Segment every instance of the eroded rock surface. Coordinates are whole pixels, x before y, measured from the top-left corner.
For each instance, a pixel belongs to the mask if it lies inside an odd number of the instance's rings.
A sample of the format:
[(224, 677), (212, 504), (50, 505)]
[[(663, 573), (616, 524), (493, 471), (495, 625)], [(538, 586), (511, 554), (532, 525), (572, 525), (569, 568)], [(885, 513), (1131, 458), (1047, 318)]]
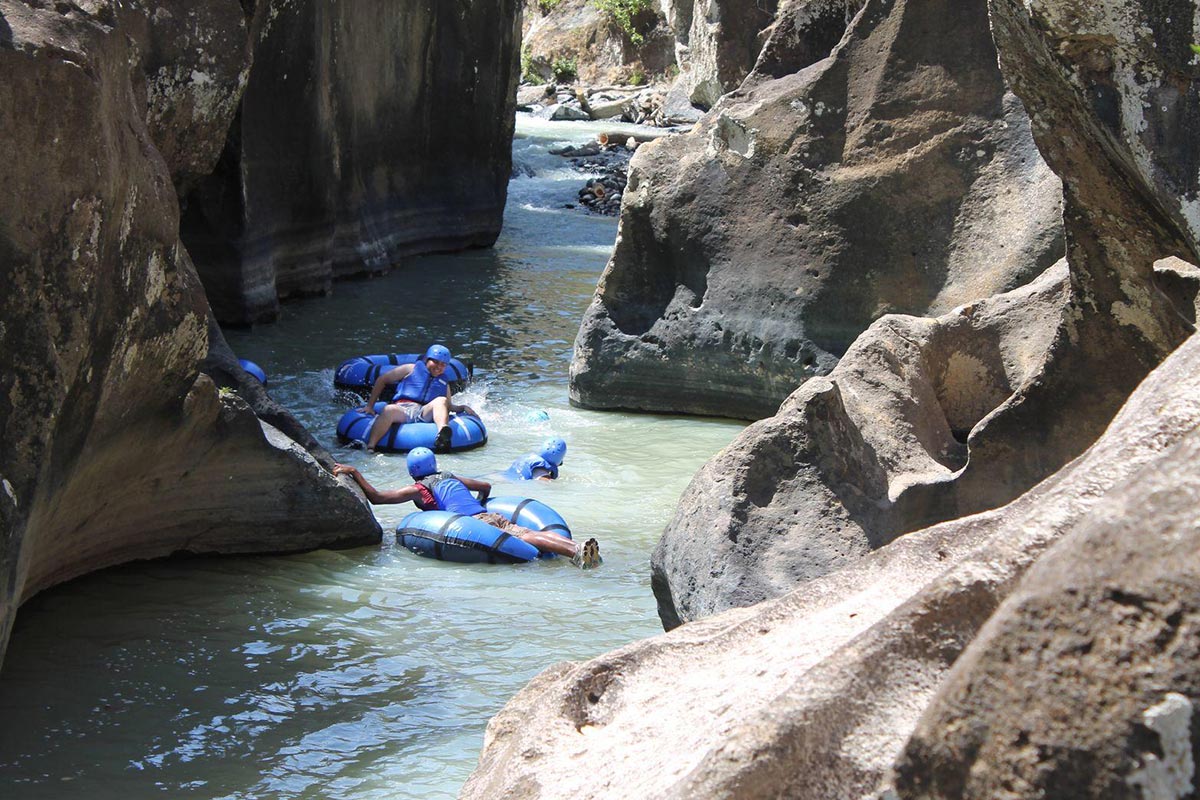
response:
[(986, 493), (1003, 484), (1000, 465), (977, 461), (968, 465), (968, 440), (1009, 398), (1023, 396), (1042, 379), (1049, 356), (1063, 345), (1058, 334), (1071, 310), (1065, 261), (1026, 287), (935, 318), (887, 316), (861, 335), (829, 377), (811, 379), (783, 404), (778, 415), (754, 424), (700, 470), (689, 486), (651, 561), (654, 588), (665, 627), (786, 593), (800, 583), (847, 566), (906, 532), (998, 504), (963, 491), (963, 475), (969, 470), (990, 469), (989, 481), (974, 481)]
[[(223, 397), (200, 367), (208, 355), (220, 362), (223, 348), (188, 253), (179, 242), (176, 182), (184, 184), (221, 150), (204, 137), (225, 127), (197, 111), (192, 90), (147, 91), (148, 74), (192, 75), (209, 63), (201, 48), (176, 39), (178, 62), (171, 67), (154, 37), (164, 11), (196, 20), (236, 10), (236, 4), (165, 4), (154, 11), (129, 3), (42, 4), (0, 0), (0, 105), (21, 112), (0, 115), (0, 141), (11, 158), (0, 196), (0, 391), (0, 652), (19, 604), (37, 590), (106, 565), (178, 552), (274, 552), (378, 542), (380, 529), (363, 501), (323, 470), (312, 454), (264, 422), (234, 393)], [(242, 67), (212, 68), (235, 88)], [(279, 426), (299, 426), (278, 408)], [(224, 103), (224, 111), (226, 128), (235, 104)], [(265, 397), (249, 398), (265, 409)]]
[[(682, 71), (679, 78), (691, 103), (708, 110), (726, 93), (738, 87), (754, 66), (764, 41), (764, 32), (774, 20), (779, 0), (711, 0), (697, 4), (692, 0), (672, 0), (670, 17), (676, 21), (679, 59)], [(829, 52), (828, 48), (818, 58)]]
[(254, 60), (239, 112), (217, 170), (185, 199), (184, 240), (195, 260), (218, 319), (241, 324), (275, 317), (280, 297), (327, 293), (335, 277), (390, 269), (410, 254), (491, 245), (499, 234), (510, 172), (521, 13), (521, 0), (490, 0), (484, 3), (397, 4), (380, 0), (352, 0), (340, 3), (271, 1), (257, 4), (248, 23)]
[(1194, 795), (1197, 707), (1200, 690), (1200, 526), (1196, 511), (1200, 495), (1200, 436), (1193, 430), (1183, 442), (1134, 476), (1071, 529), (1071, 533), (1040, 560), (959, 659), (922, 718), (900, 759), (890, 798), (1098, 797), (1131, 799), (1188, 797)]
[[(993, 639), (985, 625), (1035, 562), (1061, 539), (1072, 559), (1024, 585), (1013, 601), (1028, 621), (1023, 634), (986, 660), (987, 671), (966, 670), (924, 730), (944, 730), (943, 722), (963, 720), (945, 740), (942, 767), (961, 774), (970, 744), (990, 735), (988, 748), (1014, 762), (1024, 752), (1016, 735), (1020, 709), (1043, 703), (1032, 728), (1039, 734), (1080, 736), (1072, 720), (1102, 718), (1125, 670), (1153, 665), (1113, 715), (1146, 724), (1143, 712), (1162, 707), (1170, 690), (1195, 693), (1194, 647), (1186, 639), (1193, 623), (1196, 526), (1179, 501), (1195, 497), (1200, 480), (1200, 340), (1191, 339), (1146, 380), (1089, 452), (1012, 503), (999, 509), (913, 532), (841, 570), (812, 581), (782, 598), (712, 616), (580, 664), (562, 663), (539, 675), (490, 722), (479, 767), (462, 790), (462, 798), (619, 797), (857, 799), (874, 794), (963, 649), (976, 638)], [(1090, 708), (1058, 706), (1071, 692), (1054, 695), (1059, 680), (1083, 681), (1085, 674), (1058, 674), (1021, 642), (1046, 646), (1038, 631), (1063, 633), (1050, 647), (1075, 661), (1088, 658), (1083, 639), (1096, 630), (1095, 693)], [(1160, 575), (1159, 587), (1139, 610), (1142, 584), (1117, 580), (1135, 598), (1103, 597), (1093, 575)], [(1111, 670), (1116, 660), (1114, 648), (1136, 638), (1138, 658), (1102, 677), (1101, 649)], [(1099, 552), (1088, 549), (1109, 508), (1124, 509)], [(954, 703), (976, 676), (988, 678), (959, 716)], [(1129, 637), (1102, 643), (1114, 613)], [(1065, 590), (1047, 604), (1025, 585), (1051, 589)], [(1023, 671), (1013, 680), (1003, 653), (1015, 654)], [(1162, 490), (1162, 502), (1138, 507), (1133, 498), (1155, 496)], [(1189, 597), (1172, 617), (1171, 596)], [(1066, 596), (1071, 586), (1092, 586), (1085, 595)], [(1058, 619), (1058, 609), (1080, 609), (1074, 618)], [(910, 796), (958, 796), (950, 782), (945, 792)], [(1069, 624), (1090, 616), (1090, 629)], [(1084, 599), (1103, 601), (1087, 612)], [(996, 798), (1000, 791), (965, 795)], [(1045, 796), (1015, 790), (1013, 797)]]
[[(1175, 302), (1156, 287), (1155, 263), (1174, 256), (1198, 263), (1195, 225), (1186, 212), (1195, 190), (1165, 181), (1157, 164), (1183, 146), (1177, 124), (1200, 117), (1196, 96), (1178, 98), (1194, 111), (1182, 111), (1158, 136), (1144, 130), (1159, 123), (1149, 118), (1111, 120), (1093, 99), (1108, 92), (1143, 99), (1170, 92), (1180, 79), (1169, 51), (1156, 51), (1135, 3), (1095, 19), (1082, 7), (1072, 15), (1064, 1), (1049, 11), (997, 4), (993, 15), (1002, 64), (1030, 105), (1035, 133), (1053, 167), (1064, 176), (1069, 293), (1052, 331), (1031, 327), (1046, 345), (1041, 354), (1026, 350), (1021, 382), (995, 382), (988, 359), (979, 360), (976, 326), (970, 321), (948, 340), (941, 362), (961, 371), (970, 413), (957, 412), (952, 391), (938, 396), (939, 406), (912, 402), (912, 388), (902, 382), (890, 386), (890, 375), (920, 373), (927, 348), (912, 353), (912, 334), (876, 327), (879, 357), (854, 347), (829, 379), (839, 389), (836, 404), (817, 388), (802, 387), (771, 421), (751, 428), (693, 479), (653, 558), (654, 586), (664, 624), (670, 626), (727, 607), (763, 600), (920, 526), (1006, 503), (1088, 447), (1139, 380), (1190, 332), (1195, 304), (1173, 291)], [(966, 451), (957, 462), (942, 460), (943, 474), (911, 467), (939, 456), (939, 438), (928, 439), (929, 418), (941, 416)], [(1112, 53), (1122, 66), (1096, 78), (1097, 42), (1126, 42)], [(828, 441), (819, 434), (832, 422), (847, 433)], [(1082, 27), (1074, 33), (1053, 28), (1059, 17)], [(870, 442), (858, 450), (842, 447), (843, 439)], [(1014, 374), (1003, 346), (998, 354), (1008, 376)], [(853, 389), (863, 383), (878, 388), (869, 392)]]
[(1005, 90), (992, 47), (984, 1), (867, 3), (830, 57), (808, 66), (800, 30), (828, 41), (823, 25), (780, 27), (768, 45), (767, 72), (753, 74), (704, 118), (693, 133), (642, 147), (633, 161), (615, 251), (581, 327), (571, 368), (570, 399), (583, 406), (759, 418), (769, 416), (803, 380), (829, 372), (859, 333), (885, 313), (935, 314), (1019, 286), (1062, 256), (1060, 186), (1036, 152), (1021, 104)]

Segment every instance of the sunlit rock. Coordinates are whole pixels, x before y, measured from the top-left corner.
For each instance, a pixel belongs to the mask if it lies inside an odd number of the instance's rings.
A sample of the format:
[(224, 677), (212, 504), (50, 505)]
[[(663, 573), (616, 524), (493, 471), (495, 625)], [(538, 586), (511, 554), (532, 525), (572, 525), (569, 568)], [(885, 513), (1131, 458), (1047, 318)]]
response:
[[(959, 671), (922, 731), (942, 747), (939, 768), (958, 776), (968, 768), (1002, 776), (1035, 763), (1021, 760), (1040, 744), (1052, 752), (1049, 764), (1085, 764), (1081, 774), (1179, 785), (1188, 734), (1175, 693), (1196, 697), (1196, 528), (1193, 512), (1200, 481), (1200, 342), (1193, 338), (1147, 379), (1088, 453), (1002, 509), (922, 529), (778, 599), (712, 616), (583, 662), (558, 664), (539, 675), (489, 723), (479, 766), (462, 790), (462, 798), (794, 798), (798, 800), (860, 800), (875, 793), (958, 657), (977, 635), (994, 651), (978, 668)], [(1094, 721), (1164, 730), (1161, 747), (1145, 734), (1072, 758), (1070, 745), (1104, 739), (1115, 727), (1089, 732)], [(1024, 625), (1001, 605), (1041, 556), (1062, 539), (1065, 561), (1052, 550), (1054, 568), (1020, 585), (1013, 608), (1027, 608)], [(949, 781), (940, 794), (925, 783), (908, 797), (1008, 797), (995, 782), (982, 783), (979, 793), (958, 795)], [(997, 637), (989, 621), (999, 608), (1006, 627), (1028, 628), (1020, 638)], [(1019, 733), (1026, 708), (1037, 738), (1024, 748)], [(1013, 797), (1078, 796), (1080, 792), (1015, 792)], [(1123, 665), (1117, 650), (1130, 643), (1133, 659)], [(1062, 674), (1042, 657), (1064, 655)], [(1108, 575), (1111, 592), (1105, 598), (1098, 578)], [(1130, 692), (1121, 687), (1125, 676), (1137, 682)], [(1110, 528), (1105, 519), (1111, 507), (1118, 515)], [(1095, 640), (1094, 655), (1083, 644)]]
[[(1145, 117), (1123, 123), (1107, 116), (1108, 104), (1097, 100), (1109, 85), (1114, 97), (1132, 95), (1131, 106), (1174, 90), (1188, 68), (1149, 34), (1157, 23), (1133, 1), (1097, 14), (1063, 3), (993, 3), (993, 24), (1005, 74), (1029, 106), (1035, 135), (1051, 166), (1064, 177), (1069, 291), (1061, 312), (1008, 337), (1009, 343), (1032, 336), (1016, 363), (1004, 344), (994, 355), (1006, 376), (1024, 375), (1018, 383), (995, 382), (996, 367), (979, 368), (979, 330), (972, 305), (946, 341), (940, 363), (959, 372), (971, 413), (960, 414), (955, 391), (938, 394), (938, 404), (922, 403), (906, 382), (893, 383), (891, 375), (921, 374), (928, 349), (909, 333), (887, 330), (882, 321), (849, 352), (829, 379), (841, 393), (832, 418), (848, 429), (844, 437), (829, 438), (828, 398), (803, 386), (771, 420), (752, 427), (697, 475), (663, 536), (653, 562), (655, 591), (665, 625), (771, 597), (921, 526), (1004, 504), (1087, 448), (1141, 379), (1192, 330), (1194, 303), (1179, 286), (1167, 293), (1154, 265), (1172, 257), (1200, 264), (1196, 227), (1186, 211), (1196, 189), (1166, 168), (1195, 137), (1189, 121), (1200, 119), (1200, 94), (1178, 95), (1179, 108), (1169, 120)], [(943, 474), (911, 468), (912, 458), (938, 460), (939, 440), (923, 438), (930, 416), (940, 418), (965, 448), (955, 460), (943, 460)], [(846, 437), (871, 443), (860, 451), (839, 446)], [(1105, 52), (1112, 69), (1095, 72)], [(869, 2), (862, 15), (871, 16), (877, 7)]]
[(1062, 256), (1060, 185), (1036, 152), (1022, 105), (1006, 90), (995, 60), (984, 1), (930, 2), (867, 3), (828, 59), (817, 54), (812, 42), (837, 43), (830, 31), (845, 23), (845, 6), (831, 16), (786, 17), (766, 45), (760, 68), (715, 107), (690, 135), (663, 139), (640, 149), (633, 161), (615, 250), (581, 326), (570, 376), (570, 399), (583, 406), (759, 418), (769, 416), (804, 380), (828, 373), (860, 332), (885, 313), (938, 314), (1026, 283)]

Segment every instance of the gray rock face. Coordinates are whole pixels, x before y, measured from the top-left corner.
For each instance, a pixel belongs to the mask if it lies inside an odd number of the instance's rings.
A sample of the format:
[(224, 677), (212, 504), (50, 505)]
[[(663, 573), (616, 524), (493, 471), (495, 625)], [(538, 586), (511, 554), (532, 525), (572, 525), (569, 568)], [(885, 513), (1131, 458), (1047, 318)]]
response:
[[(869, 2), (830, 58), (780, 77), (757, 72), (709, 113), (691, 134), (642, 147), (632, 163), (616, 248), (578, 334), (570, 384), (571, 400), (583, 406), (760, 418), (774, 413), (781, 401), (806, 379), (829, 372), (859, 333), (885, 313), (937, 314), (1025, 283), (1061, 257), (1060, 186), (1035, 151), (1022, 105), (1007, 93), (996, 65), (984, 2)], [(774, 37), (767, 46), (771, 70), (805, 62), (805, 56)], [(806, 29), (819, 39), (829, 35), (818, 25)]]
[[(976, 797), (1109, 796), (1103, 792), (1063, 791), (1041, 794), (995, 780), (1015, 772), (1031, 776), (1036, 763), (1078, 766), (1105, 777), (1131, 766), (1130, 758), (1102, 762), (1103, 756), (1133, 754), (1135, 747), (1098, 749), (1072, 763), (1069, 745), (1086, 740), (1092, 720), (1120, 720), (1126, 731), (1168, 726), (1181, 705), (1169, 692), (1196, 696), (1194, 624), (1196, 524), (1180, 500), (1193, 509), (1200, 480), (1200, 342), (1192, 338), (1144, 382), (1089, 452), (1006, 507), (908, 534), (837, 572), (819, 578), (777, 600), (722, 613), (579, 664), (560, 664), (539, 675), (490, 722), (479, 767), (462, 790), (462, 798), (618, 797), (845, 800), (874, 796), (928, 706), (923, 750), (945, 778), (916, 785), (902, 797)], [(950, 667), (976, 637), (991, 655), (945, 680)], [(969, 766), (988, 778), (977, 793), (956, 794), (954, 781)], [(1011, 603), (1001, 607), (1033, 564), (1049, 550), (1052, 568), (1022, 583)], [(1163, 765), (1179, 755), (1177, 735), (1162, 738)], [(1111, 508), (1119, 516), (1101, 537), (1089, 533)], [(1020, 714), (1032, 708), (1027, 746), (1018, 735)], [(1020, 638), (996, 637), (1005, 627), (1021, 630)], [(1120, 689), (1122, 676), (1136, 682), (1128, 696)], [(1144, 729), (1135, 745), (1154, 748)], [(1051, 760), (1032, 760), (1040, 744)], [(1064, 662), (1046, 661), (1041, 654), (1063, 654)], [(1060, 539), (1069, 561), (1058, 560)]]
[[(1073, 37), (1030, 19), (1024, 5), (996, 10), (993, 18), (1002, 62), (1025, 95), (1052, 166), (1067, 177), (1066, 226), (1070, 292), (1060, 310), (1011, 335), (978, 339), (981, 329), (973, 306), (946, 341), (937, 364), (958, 366), (928, 370), (929, 352), (912, 331), (874, 329), (875, 347), (865, 336), (830, 377), (839, 390), (834, 401), (820, 386), (804, 387), (780, 408), (780, 416), (752, 428), (695, 478), (654, 555), (654, 589), (667, 627), (732, 605), (750, 604), (839, 566), (898, 535), (938, 521), (1004, 504), (1084, 450), (1098, 436), (1110, 415), (1150, 369), (1191, 331), (1194, 303), (1174, 292), (1178, 307), (1156, 285), (1155, 262), (1175, 255), (1199, 262), (1186, 197), (1170, 202), (1172, 189), (1151, 166), (1179, 146), (1175, 129), (1142, 139), (1142, 127), (1152, 121), (1131, 122), (1130, 132), (1114, 131), (1083, 97), (1097, 96), (1098, 88), (1076, 82), (1080, 66), (1060, 58), (1068, 52), (1092, 64), (1095, 28), (1081, 8), (1079, 14), (1060, 13), (1084, 28), (1073, 40), (1079, 46), (1049, 45)], [(1147, 97), (1144, 75), (1173, 76), (1151, 44), (1122, 50), (1125, 67), (1113, 73), (1114, 92)], [(893, 376), (922, 375), (939, 387), (936, 369), (962, 370), (962, 389), (934, 394), (936, 403), (918, 399), (913, 386)], [(948, 426), (952, 439), (967, 446), (957, 457), (946, 458), (943, 435), (935, 432)], [(1018, 356), (1008, 350), (1028, 329), (1039, 341)], [(1139, 160), (1145, 141), (1160, 141), (1161, 151)], [(835, 422), (845, 433), (831, 439), (820, 433)], [(932, 458), (947, 469), (941, 474), (920, 466)], [(997, 347), (991, 358), (980, 353), (984, 341)], [(1116, 27), (1104, 34), (1120, 41), (1124, 33)], [(846, 441), (866, 441), (866, 448), (847, 447)], [(954, 402), (954, 392), (965, 392), (966, 403)], [(1131, 13), (1111, 15), (1130, 24)]]
[(721, 96), (737, 87), (753, 68), (763, 44), (763, 33), (773, 21), (779, 4), (777, 0), (712, 0), (701, 3), (697, 13), (694, 0), (675, 2), (674, 18), (681, 21), (691, 18), (689, 30), (680, 36), (683, 71), (679, 77), (688, 88), (688, 96), (694, 105), (707, 109), (715, 105)]
[(242, 324), (276, 316), (280, 297), (326, 293), (335, 277), (388, 270), (409, 254), (491, 245), (499, 233), (510, 173), (521, 6), (519, 0), (396, 5), (382, 0), (353, 0), (336, 4), (274, 0), (257, 5), (250, 26), (255, 59), (238, 115), (217, 171), (187, 197), (183, 231), (218, 319)]
[(573, 62), (578, 80), (591, 85), (628, 82), (636, 75), (643, 81), (662, 74), (675, 63), (675, 39), (665, 20), (653, 11), (637, 15), (632, 22), (642, 41), (636, 42), (607, 15), (597, 8), (593, 0), (560, 0), (551, 9), (543, 10), (537, 0), (525, 0), (524, 29), (521, 45), (527, 70), (548, 81), (554, 77), (554, 62), (561, 61)]
[[(365, 503), (322, 470), (312, 455), (260, 419), (238, 396), (223, 397), (199, 368), (209, 354), (220, 360), (223, 342), (211, 337), (208, 307), (188, 254), (179, 241), (175, 182), (183, 184), (221, 149), (189, 125), (219, 132), (229, 125), (200, 112), (190, 83), (175, 91), (147, 91), (148, 75), (222, 74), (234, 86), (241, 69), (179, 44), (174, 65), (152, 59), (161, 11), (207, 19), (226, 6), (163, 6), (152, 14), (130, 3), (62, 4), (62, 9), (0, 0), (0, 104), (22, 113), (0, 115), (0, 140), (11, 161), (0, 197), (0, 405), (0, 653), (20, 602), (42, 588), (104, 566), (179, 552), (273, 552), (377, 542), (380, 530)], [(296, 424), (280, 409), (275, 420), (284, 427)], [(232, 113), (232, 103), (218, 103), (210, 108)], [(161, 135), (171, 159), (157, 150)]]
[(1196, 511), (1200, 490), (1200, 434), (1194, 426), (1184, 441), (1111, 494), (1041, 560), (993, 616), (956, 664), (923, 716), (897, 764), (893, 798), (1099, 797), (1135, 800), (1194, 796), (1196, 701), (1200, 691), (1200, 531)]
[[(857, 340), (828, 378), (811, 379), (783, 404), (778, 415), (750, 427), (695, 475), (652, 558), (653, 585), (665, 627), (784, 594), (800, 583), (846, 567), (905, 532), (988, 507), (1004, 478), (997, 466), (978, 459), (968, 464), (969, 440), (1002, 414), (1003, 406), (1045, 378), (1043, 373), (1070, 308), (1066, 264), (1061, 263), (1030, 285), (934, 319), (894, 316), (882, 318)], [(989, 480), (968, 482), (966, 475), (986, 468)], [(985, 498), (971, 493), (981, 483)]]
[(754, 65), (754, 72), (778, 78), (796, 72), (826, 57), (840, 40), (854, 17), (865, 4), (865, 0), (791, 0), (782, 4), (767, 34), (765, 43)]
[(121, 27), (141, 45), (132, 52), (140, 60), (139, 71), (133, 75), (135, 95), (147, 105), (146, 123), (157, 150), (167, 162), (178, 194), (183, 195), (214, 168), (249, 76), (251, 55), (242, 5), (236, 0), (207, 0), (201, 3), (172, 0), (165, 2), (125, 2), (126, 10), (118, 14)]

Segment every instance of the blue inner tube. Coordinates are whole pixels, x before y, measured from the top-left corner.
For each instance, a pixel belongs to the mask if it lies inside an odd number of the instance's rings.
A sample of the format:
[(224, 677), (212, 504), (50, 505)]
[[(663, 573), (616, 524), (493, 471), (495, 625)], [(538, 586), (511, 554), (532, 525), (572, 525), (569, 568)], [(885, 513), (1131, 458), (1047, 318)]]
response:
[[(537, 548), (475, 518), (446, 511), (419, 511), (407, 515), (396, 528), (397, 542), (419, 555), (460, 563), (497, 563), (510, 564), (532, 561), (540, 556)], [(562, 518), (552, 509), (539, 501), (518, 497), (489, 498), (487, 510), (505, 515), (518, 524), (537, 530), (552, 531), (571, 539), (570, 532)]]
[[(389, 452), (405, 452), (417, 447), (433, 447), (438, 431), (434, 422), (413, 422), (393, 425), (377, 443), (376, 449)], [(481, 420), (467, 415), (451, 415), (449, 423), (452, 433), (450, 450), (465, 450), (484, 445), (487, 441), (487, 432)], [(367, 441), (369, 432), (376, 418), (362, 412), (359, 407), (345, 412), (338, 422), (336, 430), (339, 440), (344, 443), (356, 439)], [(374, 407), (377, 415), (387, 404), (379, 401)]]
[(239, 363), (243, 370), (259, 381), (265, 387), (267, 384), (267, 377), (263, 369), (253, 362), (246, 359), (239, 359)]
[[(389, 370), (396, 366), (416, 362), (424, 354), (410, 353), (361, 356), (344, 361), (336, 370), (334, 376), (334, 384), (336, 388), (350, 390), (360, 394), (365, 398), (369, 396), (375, 382), (381, 373)], [(452, 357), (443, 376), (451, 385), (452, 392), (460, 391), (470, 382), (474, 367)]]

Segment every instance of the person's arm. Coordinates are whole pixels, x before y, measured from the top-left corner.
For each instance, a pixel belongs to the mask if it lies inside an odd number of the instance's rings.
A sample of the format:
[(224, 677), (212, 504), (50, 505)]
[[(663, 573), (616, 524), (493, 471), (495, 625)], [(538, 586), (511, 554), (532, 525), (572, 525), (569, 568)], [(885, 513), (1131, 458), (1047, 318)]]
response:
[(355, 467), (341, 464), (335, 464), (332, 471), (335, 476), (348, 475), (357, 483), (372, 504), (390, 504), (407, 502), (416, 500), (419, 495), (419, 491), (415, 485), (397, 489), (381, 491), (372, 486)]
[(464, 404), (457, 405), (453, 402), (450, 388), (447, 387), (446, 397), (447, 397), (449, 411), (456, 413), (462, 413), (474, 417), (479, 418), (479, 415), (470, 407)]
[(477, 492), (477, 499), (480, 504), (485, 505), (490, 494), (491, 484), (485, 481), (477, 479), (463, 477), (459, 476), (459, 480), (471, 491)]
[(405, 364), (396, 367), (386, 372), (381, 373), (374, 383), (371, 393), (363, 412), (369, 415), (375, 415), (374, 407), (386, 386), (396, 384), (403, 380), (413, 369), (413, 364)]

